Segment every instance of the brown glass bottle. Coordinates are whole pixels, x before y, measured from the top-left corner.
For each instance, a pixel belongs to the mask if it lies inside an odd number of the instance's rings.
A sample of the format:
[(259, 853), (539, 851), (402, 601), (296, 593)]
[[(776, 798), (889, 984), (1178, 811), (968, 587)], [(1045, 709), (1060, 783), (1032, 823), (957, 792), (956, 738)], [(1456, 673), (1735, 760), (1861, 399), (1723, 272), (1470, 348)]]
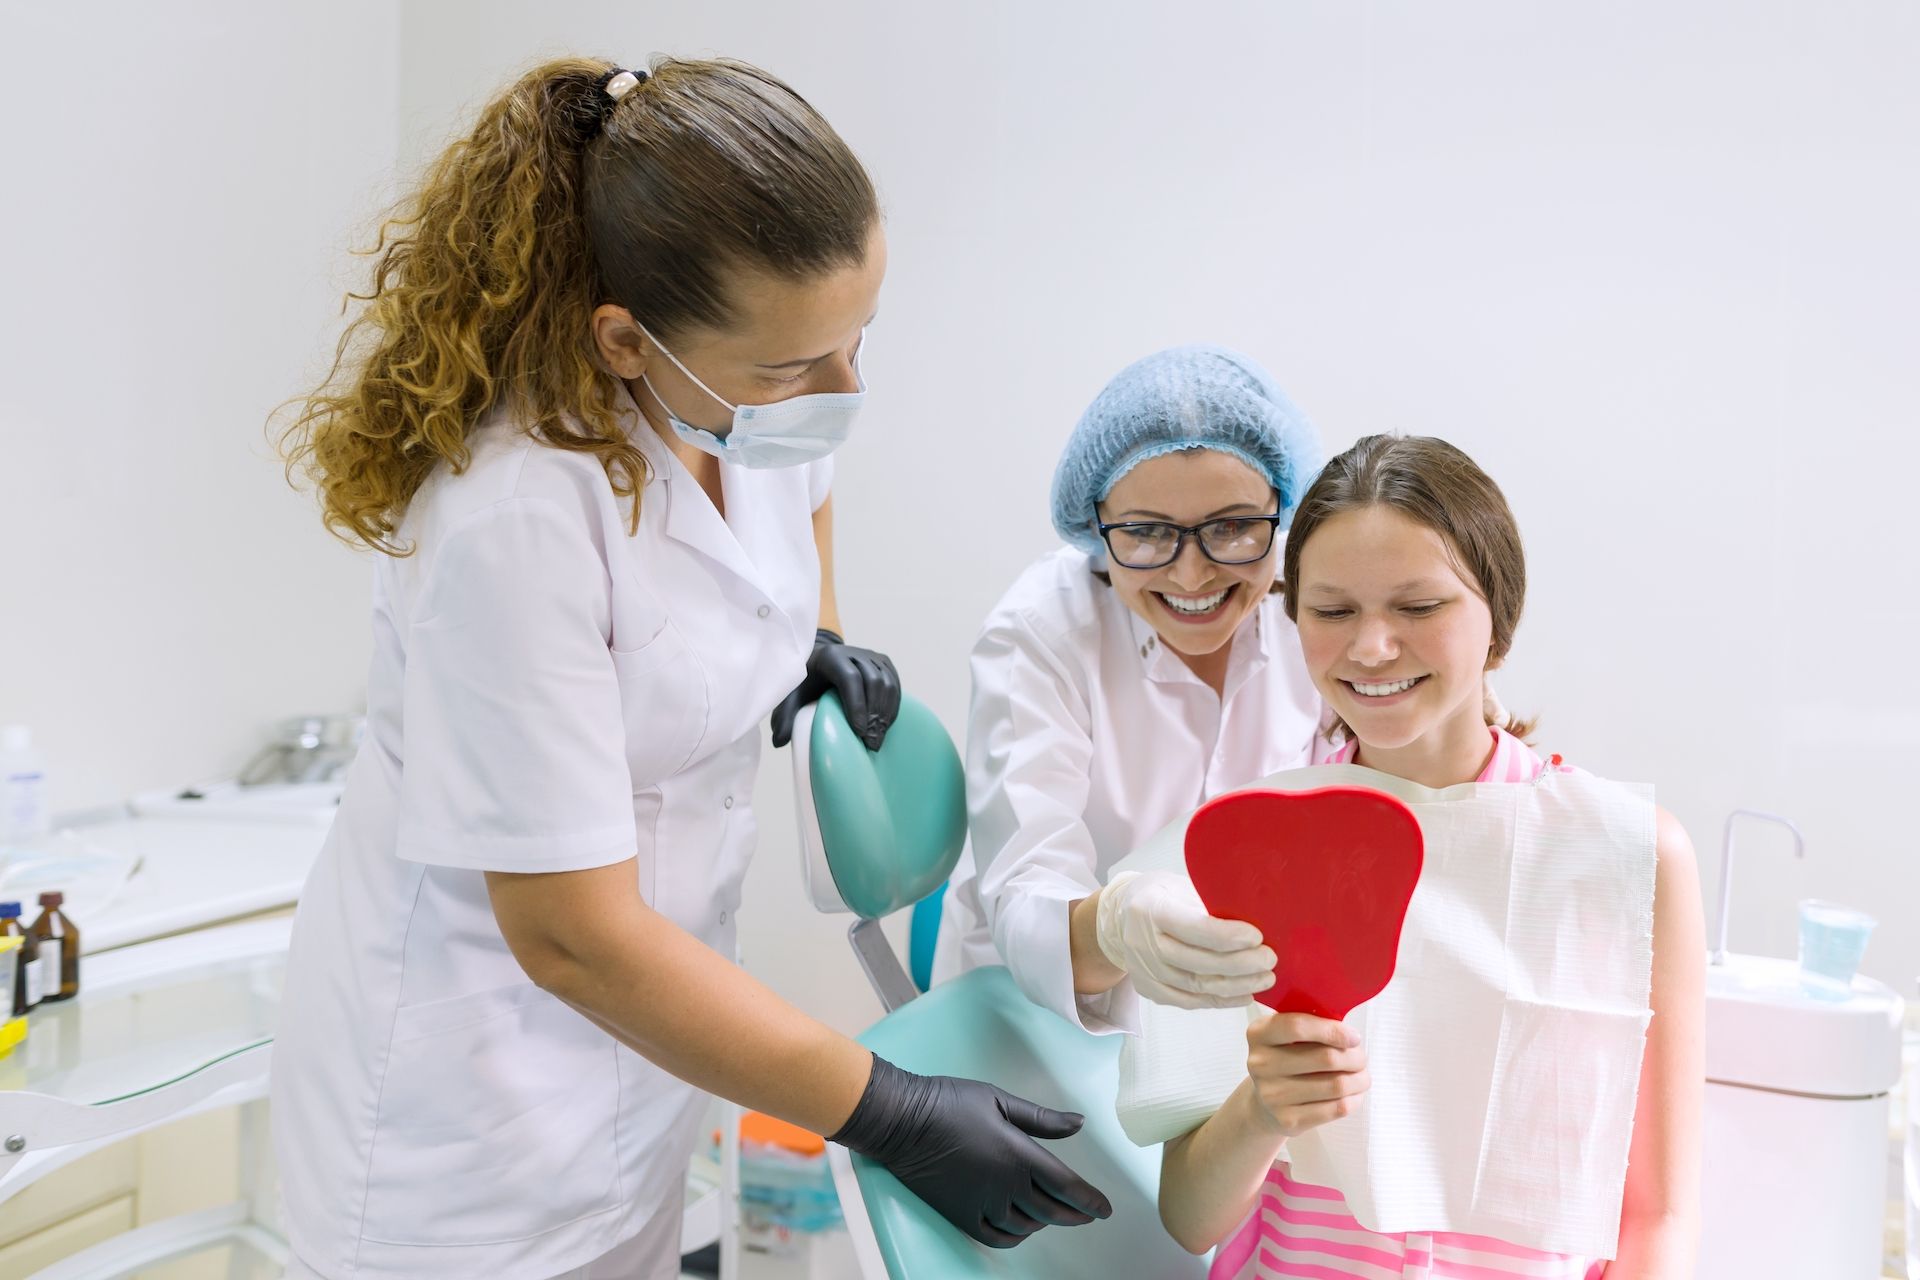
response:
[(80, 936), (76, 926), (59, 910), (65, 899), (61, 892), (47, 892), (39, 896), (42, 912), (31, 927), (31, 932), (40, 950), (40, 959), (43, 965), (43, 1003), (73, 998), (79, 991)]
[(17, 902), (0, 903), (0, 937), (17, 936), (23, 941), (16, 954), (15, 976), (12, 993), (4, 993), (12, 1018), (23, 1015), (40, 1001), (37, 940), (20, 919), (21, 905)]

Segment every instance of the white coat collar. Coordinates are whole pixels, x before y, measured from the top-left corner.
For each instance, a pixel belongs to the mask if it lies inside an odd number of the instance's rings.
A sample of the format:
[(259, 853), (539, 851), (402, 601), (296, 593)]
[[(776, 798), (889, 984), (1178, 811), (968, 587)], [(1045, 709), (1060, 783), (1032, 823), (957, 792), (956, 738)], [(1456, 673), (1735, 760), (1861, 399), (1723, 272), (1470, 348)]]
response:
[[(742, 539), (716, 509), (689, 470), (646, 420), (624, 384), (619, 385), (615, 406), (629, 437), (647, 461), (649, 476), (641, 495), (642, 506), (657, 502), (665, 508), (661, 527), (667, 535), (732, 571), (762, 595), (771, 598)], [(757, 516), (750, 495), (738, 494), (745, 509), (735, 512), (744, 532)], [(742, 487), (731, 473), (737, 469), (721, 464), (723, 490), (731, 500)]]
[[(1275, 633), (1281, 629), (1271, 624), (1267, 614), (1280, 606), (1279, 596), (1270, 594), (1257, 605), (1250, 618), (1235, 636), (1222, 698), (1224, 706), (1252, 676), (1272, 661)], [(1145, 677), (1158, 683), (1202, 683), (1182, 658), (1170, 649), (1150, 624), (1121, 600), (1115, 590), (1113, 603), (1125, 614), (1135, 650)]]

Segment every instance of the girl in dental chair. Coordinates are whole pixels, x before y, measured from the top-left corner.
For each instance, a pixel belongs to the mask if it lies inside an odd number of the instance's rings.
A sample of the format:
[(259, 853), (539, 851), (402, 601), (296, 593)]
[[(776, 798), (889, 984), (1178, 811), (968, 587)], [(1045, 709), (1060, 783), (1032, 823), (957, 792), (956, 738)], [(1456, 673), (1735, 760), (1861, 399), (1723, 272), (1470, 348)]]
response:
[[(1642, 1058), (1614, 1259), (1550, 1253), (1487, 1237), (1441, 1231), (1385, 1233), (1363, 1228), (1340, 1192), (1292, 1177), (1287, 1141), (1362, 1108), (1370, 1086), (1367, 1049), (1345, 1023), (1296, 1014), (1261, 1015), (1247, 1030), (1247, 1074), (1217, 1114), (1166, 1146), (1161, 1183), (1161, 1216), (1176, 1240), (1197, 1253), (1220, 1245), (1211, 1274), (1215, 1278), (1314, 1277), (1557, 1277), (1617, 1280), (1684, 1280), (1692, 1275), (1698, 1228), (1699, 1138), (1703, 1068), (1703, 939), (1696, 864), (1687, 836), (1669, 814), (1657, 812), (1649, 1027)], [(1373, 435), (1331, 462), (1302, 500), (1287, 541), (1283, 570), (1287, 613), (1296, 619), (1307, 669), (1344, 729), (1344, 742), (1323, 764), (1355, 764), (1435, 789), (1471, 782), (1527, 782), (1550, 767), (1523, 742), (1529, 726), (1490, 724), (1483, 708), (1483, 679), (1509, 652), (1523, 604), (1524, 563), (1518, 530), (1499, 488), (1463, 453), (1440, 440)]]

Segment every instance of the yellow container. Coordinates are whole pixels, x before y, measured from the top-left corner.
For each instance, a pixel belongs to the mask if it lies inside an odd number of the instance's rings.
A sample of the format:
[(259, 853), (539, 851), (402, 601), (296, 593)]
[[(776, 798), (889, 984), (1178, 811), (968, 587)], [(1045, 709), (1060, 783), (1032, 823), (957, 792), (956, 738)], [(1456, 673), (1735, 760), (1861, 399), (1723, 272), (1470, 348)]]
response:
[[(5, 1007), (10, 1012), (15, 987), (18, 952), (24, 940), (17, 936), (0, 936), (0, 993), (4, 993)], [(27, 1019), (22, 1016), (0, 1019), (0, 1059), (4, 1059), (27, 1036)]]

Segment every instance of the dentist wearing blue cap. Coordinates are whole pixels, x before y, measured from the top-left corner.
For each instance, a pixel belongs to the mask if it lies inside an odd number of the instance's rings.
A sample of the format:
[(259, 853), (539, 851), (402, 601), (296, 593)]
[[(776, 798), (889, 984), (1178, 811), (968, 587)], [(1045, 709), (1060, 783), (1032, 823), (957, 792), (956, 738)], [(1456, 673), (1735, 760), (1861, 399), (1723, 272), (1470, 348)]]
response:
[(937, 979), (983, 964), (1005, 963), (1026, 995), (1095, 1033), (1130, 1029), (1138, 997), (1186, 1007), (1242, 1004), (1271, 982), (1275, 958), (1252, 925), (1210, 917), (1185, 881), (1165, 873), (1124, 874), (1103, 885), (1110, 867), (1170, 821), (1216, 795), (1308, 761), (1322, 711), (1275, 583), (1284, 530), (1323, 458), (1314, 430), (1268, 374), (1244, 356), (1212, 346), (1187, 346), (1151, 355), (1123, 369), (1096, 397), (1073, 430), (1052, 481), (1052, 519), (1065, 545), (1030, 565), (988, 617), (972, 652), (967, 770), (972, 852), (953, 877), (936, 957)]

